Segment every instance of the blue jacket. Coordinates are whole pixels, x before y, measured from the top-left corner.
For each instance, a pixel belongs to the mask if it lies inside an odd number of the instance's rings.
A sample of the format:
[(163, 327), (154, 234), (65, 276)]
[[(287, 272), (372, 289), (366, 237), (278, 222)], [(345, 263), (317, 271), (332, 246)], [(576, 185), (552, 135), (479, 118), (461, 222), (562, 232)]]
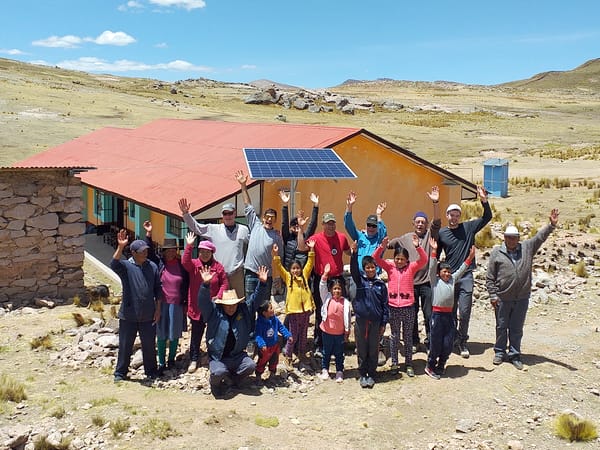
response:
[(110, 264), (111, 269), (121, 278), (123, 292), (121, 305), (119, 312), (119, 319), (137, 322), (145, 322), (153, 320), (156, 306), (155, 302), (162, 298), (162, 288), (158, 268), (155, 263), (147, 259), (141, 266), (137, 265), (131, 257), (129, 260), (116, 260), (113, 258)]
[(267, 319), (260, 313), (256, 321), (255, 336), (256, 344), (258, 348), (271, 347), (278, 344), (278, 334), (281, 334), (286, 341), (292, 335), (288, 330), (280, 321), (276, 316)]
[[(358, 267), (362, 273), (362, 258), (367, 255), (371, 256), (387, 234), (387, 229), (383, 220), (378, 221), (377, 226), (377, 234), (370, 237), (365, 232), (357, 230), (351, 212), (346, 212), (344, 216), (344, 224), (347, 232), (353, 241), (357, 241)], [(381, 273), (381, 268), (377, 267), (377, 274)]]
[(353, 308), (356, 316), (370, 321), (377, 322), (382, 326), (387, 325), (389, 318), (388, 293), (386, 284), (379, 278), (369, 279), (359, 271), (358, 264), (358, 254), (355, 252), (351, 255), (350, 266), (352, 278), (355, 283), (357, 288), (355, 297), (352, 303)]
[[(224, 312), (221, 305), (212, 301), (209, 287), (203, 283), (200, 288), (198, 295), (198, 306), (204, 319), (207, 323), (206, 334), (206, 338), (209, 356), (213, 360), (218, 361), (222, 359), (224, 349), (229, 331), (229, 318)], [(247, 345), (251, 334), (254, 330), (255, 304), (255, 300), (266, 298), (266, 291), (267, 285), (261, 282), (257, 286), (255, 292), (243, 302), (238, 303), (238, 307), (232, 323), (232, 327), (236, 342), (230, 356), (235, 357), (245, 351)]]

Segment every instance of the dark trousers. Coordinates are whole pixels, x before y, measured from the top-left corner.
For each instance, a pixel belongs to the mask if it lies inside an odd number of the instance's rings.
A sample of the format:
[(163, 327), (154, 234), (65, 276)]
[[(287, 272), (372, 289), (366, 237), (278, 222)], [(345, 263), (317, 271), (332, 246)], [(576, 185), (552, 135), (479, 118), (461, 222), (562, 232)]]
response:
[(157, 373), (156, 350), (155, 344), (156, 338), (156, 327), (153, 321), (138, 322), (121, 319), (119, 321), (119, 344), (116, 368), (115, 369), (114, 376), (126, 377), (130, 363), (135, 339), (138, 332), (140, 337), (144, 369), (146, 376), (153, 376)]
[(444, 367), (452, 351), (454, 341), (456, 324), (452, 313), (448, 312), (432, 312), (428, 361), (428, 365), (431, 370), (437, 367)]
[(369, 376), (374, 378), (378, 363), (380, 329), (381, 323), (368, 320), (356, 316), (355, 325), (355, 338), (357, 351), (360, 376), (365, 377)]
[(469, 337), (468, 332), (472, 306), (473, 282), (473, 273), (468, 270), (456, 283), (454, 289), (454, 307), (453, 311), (455, 320), (457, 319), (458, 323), (457, 333), (456, 337), (460, 344), (465, 344)]
[(521, 342), (523, 334), (523, 329), (528, 308), (529, 299), (521, 299), (523, 300), (499, 301), (495, 311), (496, 315), (496, 341), (494, 348), (496, 355), (504, 356), (508, 346), (508, 360), (520, 358), (521, 350)]
[[(320, 326), (322, 319), (321, 309), (323, 302), (320, 295), (319, 286), (321, 275), (318, 275), (313, 272), (310, 280), (310, 284), (315, 304), (315, 318), (314, 341), (314, 349), (322, 349), (323, 346), (322, 333)], [(330, 276), (327, 283), (331, 283), (333, 279), (340, 281), (342, 288), (342, 296), (346, 297), (347, 296), (344, 276), (340, 275), (341, 276)]]
[(256, 364), (253, 359), (248, 356), (245, 351), (235, 356), (224, 357), (220, 360), (210, 360), (209, 364), (210, 378), (210, 384), (212, 388), (220, 387), (223, 382), (228, 379), (237, 385), (255, 371)]
[(201, 317), (200, 320), (196, 320), (190, 319), (191, 323), (191, 328), (190, 345), (189, 352), (191, 361), (198, 361), (200, 356), (200, 350), (201, 342), (204, 332), (206, 324)]
[(414, 305), (415, 311), (415, 315), (413, 331), (413, 344), (415, 345), (420, 342), (418, 326), (418, 319), (419, 305), (424, 317), (426, 336), (426, 344), (429, 340), (430, 336), (430, 325), (432, 310), (432, 295), (431, 286), (429, 282), (417, 285), (414, 285), (414, 296), (415, 300)]

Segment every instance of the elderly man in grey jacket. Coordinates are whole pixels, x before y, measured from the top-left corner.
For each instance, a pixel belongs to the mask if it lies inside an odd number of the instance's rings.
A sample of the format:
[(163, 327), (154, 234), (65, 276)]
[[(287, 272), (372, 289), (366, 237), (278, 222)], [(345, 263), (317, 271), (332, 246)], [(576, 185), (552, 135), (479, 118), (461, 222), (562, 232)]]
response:
[(515, 368), (520, 370), (524, 367), (521, 358), (521, 343), (526, 315), (531, 291), (533, 258), (541, 246), (556, 227), (558, 222), (559, 211), (555, 208), (551, 211), (549, 219), (550, 223), (539, 230), (537, 234), (531, 238), (521, 242), (518, 229), (514, 226), (508, 226), (504, 233), (504, 243), (500, 246), (493, 249), (488, 264), (486, 286), (490, 296), (490, 301), (495, 310), (496, 316), (496, 341), (494, 347), (495, 355), (492, 363), (499, 366), (505, 359), (511, 362)]

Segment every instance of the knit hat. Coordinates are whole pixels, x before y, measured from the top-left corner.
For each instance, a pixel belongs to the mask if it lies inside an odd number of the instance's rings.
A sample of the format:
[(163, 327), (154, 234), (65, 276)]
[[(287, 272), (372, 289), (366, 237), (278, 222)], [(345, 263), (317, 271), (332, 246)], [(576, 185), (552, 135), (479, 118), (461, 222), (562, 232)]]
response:
[(413, 218), (413, 220), (414, 220), (419, 217), (423, 218), (427, 221), (428, 221), (428, 217), (423, 211), (419, 211), (417, 212), (416, 212)]
[(198, 248), (201, 249), (210, 250), (213, 254), (216, 250), (216, 248), (215, 246), (211, 241), (207, 240), (204, 240), (199, 243)]
[(447, 207), (446, 212), (447, 215), (450, 211), (456, 210), (460, 212), (462, 212), (461, 207), (457, 204), (451, 204)]

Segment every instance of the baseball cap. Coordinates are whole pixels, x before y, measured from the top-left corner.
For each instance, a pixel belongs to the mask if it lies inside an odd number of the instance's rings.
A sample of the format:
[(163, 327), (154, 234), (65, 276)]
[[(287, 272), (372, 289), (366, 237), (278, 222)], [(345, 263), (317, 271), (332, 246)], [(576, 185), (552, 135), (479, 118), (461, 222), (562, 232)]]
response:
[(227, 203), (223, 205), (221, 209), (222, 212), (229, 211), (236, 211), (236, 208), (234, 204), (230, 203)]
[(378, 222), (377, 217), (376, 215), (369, 215), (366, 220), (366, 224), (371, 225), (377, 225)]
[(322, 217), (322, 223), (326, 223), (330, 221), (332, 221), (336, 222), (336, 219), (334, 214), (332, 213), (324, 213)]
[(462, 211), (461, 207), (457, 204), (451, 204), (447, 207), (446, 212), (447, 215), (450, 211), (456, 210), (460, 212), (462, 212)]
[(504, 232), (504, 235), (507, 236), (518, 236), (520, 235), (519, 231), (516, 226), (510, 225), (508, 226), (507, 226)]
[(130, 250), (133, 252), (139, 253), (143, 251), (144, 250), (149, 248), (149, 245), (143, 240), (137, 239), (139, 240), (134, 240), (130, 245)]

